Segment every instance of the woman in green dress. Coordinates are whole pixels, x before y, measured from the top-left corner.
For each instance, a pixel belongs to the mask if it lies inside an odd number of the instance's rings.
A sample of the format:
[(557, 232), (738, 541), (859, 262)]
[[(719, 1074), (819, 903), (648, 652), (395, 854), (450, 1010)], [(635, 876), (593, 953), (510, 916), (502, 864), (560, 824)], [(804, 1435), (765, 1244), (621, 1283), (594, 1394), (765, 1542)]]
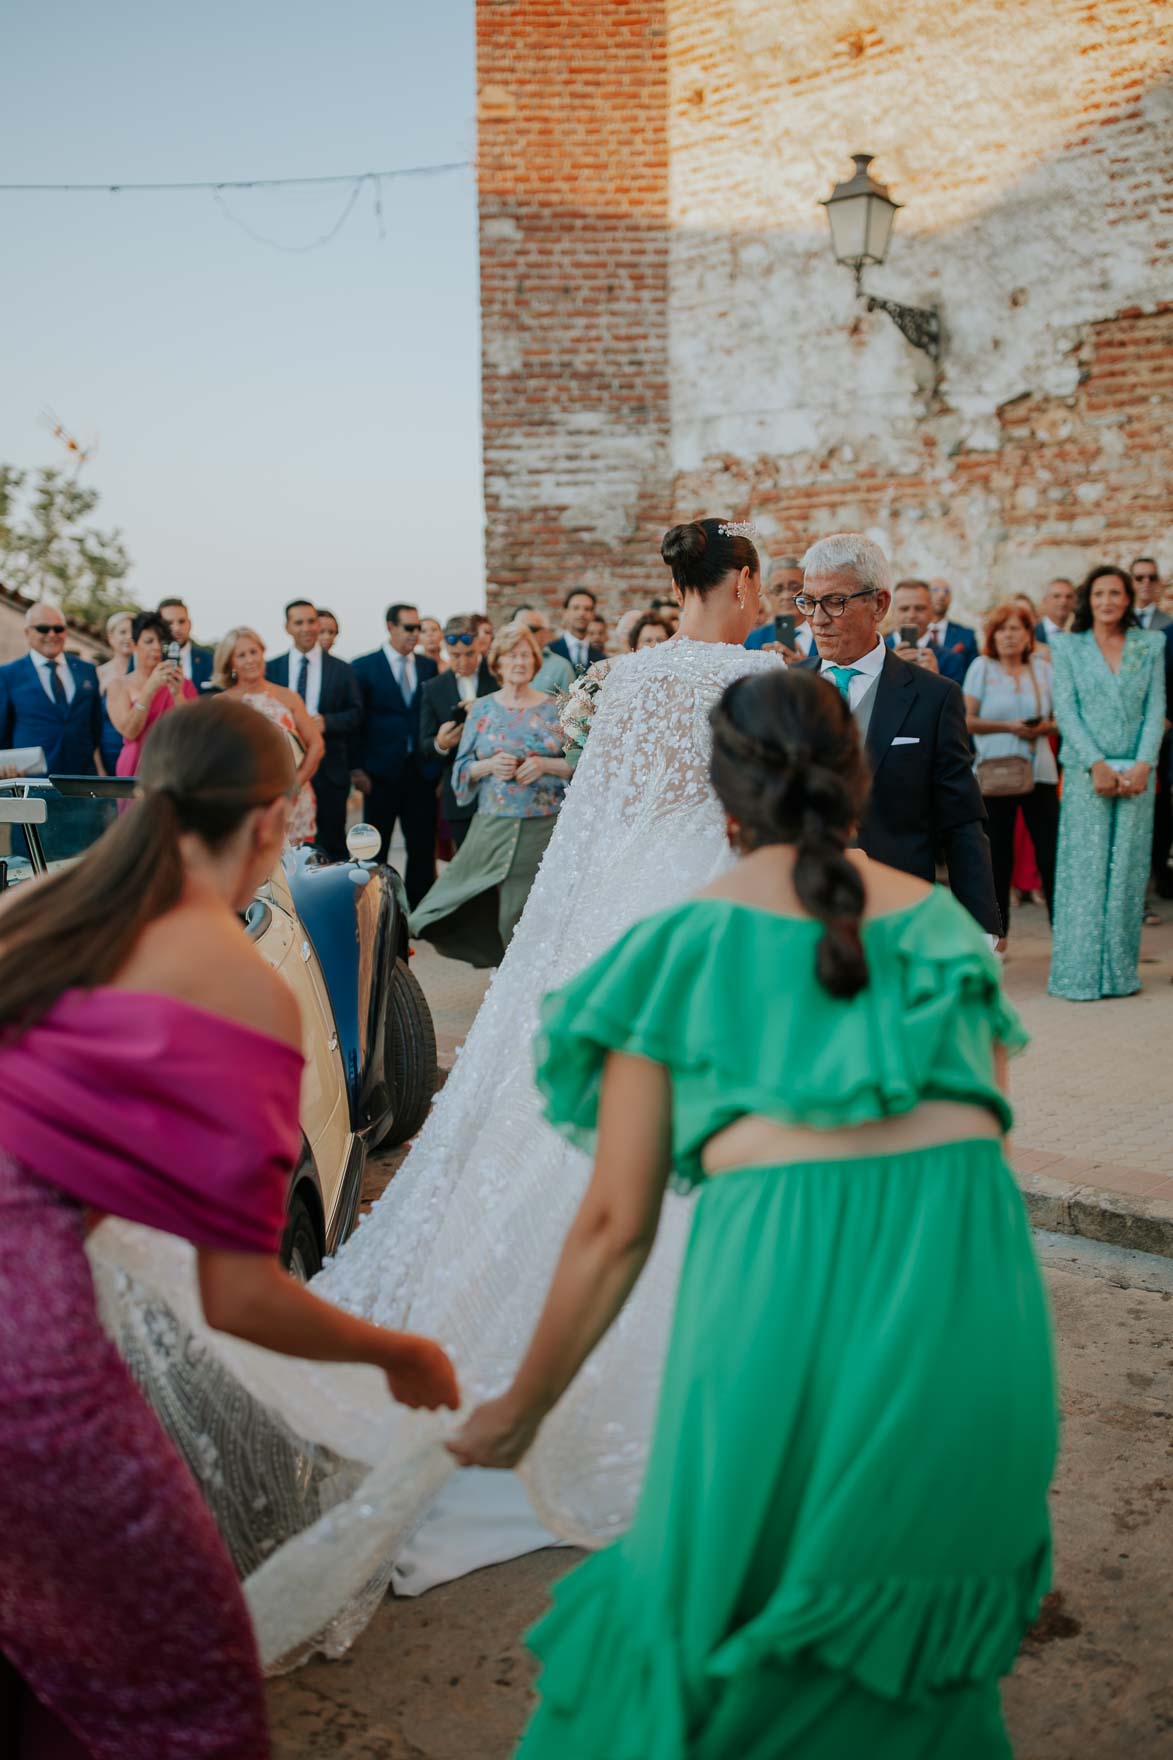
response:
[(476, 800), (476, 812), (461, 847), (410, 917), (411, 936), (430, 940), (443, 955), (483, 968), (500, 965), (524, 908), (556, 823), (572, 771), (564, 755), (559, 702), (533, 685), (542, 661), (542, 650), (530, 630), (513, 624), (495, 639), (487, 662), (502, 689), (470, 704), (452, 772), (452, 789), (462, 806)]
[(847, 850), (868, 786), (854, 724), (838, 693), (815, 675), (789, 670), (735, 682), (714, 712), (712, 775), (740, 863), (699, 897), (647, 919), (545, 1003), (538, 1073), (550, 1121), (577, 1144), (596, 1144), (596, 1172), (565, 1245), (538, 1327), (512, 1386), (475, 1412), (450, 1448), (464, 1464), (513, 1466), (624, 1304), (650, 1252), (668, 1177), (699, 1190), (644, 1491), (631, 1530), (556, 1586), (554, 1608), (531, 1637), (542, 1663), (541, 1702), (519, 1751), (528, 1760), (998, 1760), (1010, 1754), (997, 1691), (1049, 1579), (1048, 1489), (1057, 1438), (1048, 1311), (1021, 1198), (1005, 1158), (1004, 1055), (1024, 1042), (984, 936), (952, 896)]
[(1053, 641), (1053, 694), (1063, 772), (1049, 993), (1073, 1001), (1132, 995), (1141, 989), (1138, 964), (1145, 895), (1151, 861), (1156, 766), (1165, 718), (1164, 635), (1136, 627), (1133, 584), (1126, 570), (1106, 566), (1093, 569), (1080, 588), (1071, 632)]

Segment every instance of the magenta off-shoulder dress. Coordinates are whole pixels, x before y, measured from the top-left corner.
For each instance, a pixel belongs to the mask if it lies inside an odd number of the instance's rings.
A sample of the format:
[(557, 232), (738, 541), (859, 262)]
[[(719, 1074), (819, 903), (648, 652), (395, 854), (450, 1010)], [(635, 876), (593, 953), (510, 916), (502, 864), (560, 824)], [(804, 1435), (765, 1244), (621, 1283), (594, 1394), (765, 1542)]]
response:
[(280, 1240), (288, 1178), (297, 1148), (301, 1054), (280, 1042), (170, 997), (102, 988), (66, 993), (36, 1026), (0, 1047), (0, 1649), (29, 1687), (16, 1751), (22, 1757), (89, 1755), (95, 1760), (262, 1760), (269, 1754), (260, 1671), (247, 1610), (231, 1563), (197, 1488), (100, 1325), (84, 1243), (87, 1210), (106, 1212), (221, 1249), (274, 1253)]

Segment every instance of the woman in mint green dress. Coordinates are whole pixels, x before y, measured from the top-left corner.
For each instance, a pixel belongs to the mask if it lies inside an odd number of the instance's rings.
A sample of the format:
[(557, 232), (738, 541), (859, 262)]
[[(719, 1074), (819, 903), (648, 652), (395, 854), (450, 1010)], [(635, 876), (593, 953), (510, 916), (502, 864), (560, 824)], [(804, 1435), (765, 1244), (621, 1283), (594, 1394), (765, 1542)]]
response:
[(1105, 566), (1093, 570), (1079, 589), (1072, 634), (1058, 636), (1053, 643), (1053, 691), (1063, 776), (1053, 921), (1053, 944), (1049, 989), (1052, 994), (1073, 1001), (1132, 995), (1141, 989), (1138, 964), (1145, 895), (1151, 862), (1156, 766), (1165, 720), (1164, 635), (1135, 626), (1133, 585), (1127, 571)]
[(1004, 1054), (1025, 1042), (984, 936), (952, 896), (846, 850), (868, 786), (853, 721), (837, 693), (814, 675), (793, 671), (747, 677), (730, 686), (714, 714), (713, 776), (741, 862), (706, 893), (644, 921), (546, 1003), (538, 1072), (550, 1121), (576, 1144), (597, 1147), (594, 1178), (566, 1241), (538, 1328), (510, 1389), (474, 1413), (451, 1449), (466, 1465), (513, 1466), (622, 1307), (649, 1255), (668, 1178), (698, 1190), (649, 1467), (635, 1520), (627, 1535), (565, 1578), (530, 1642), (543, 1663), (540, 1705), (519, 1750), (525, 1760), (989, 1760), (1010, 1755), (997, 1691), (1049, 1579), (1047, 1492), (1057, 1439), (1048, 1312), (1021, 1199), (1005, 1158)]

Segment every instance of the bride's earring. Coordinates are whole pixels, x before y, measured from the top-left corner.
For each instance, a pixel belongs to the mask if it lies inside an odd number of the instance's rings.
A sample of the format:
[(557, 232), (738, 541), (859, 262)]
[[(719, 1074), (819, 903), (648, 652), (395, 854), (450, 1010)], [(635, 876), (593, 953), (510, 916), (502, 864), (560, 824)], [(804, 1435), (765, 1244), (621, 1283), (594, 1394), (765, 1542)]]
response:
[(741, 845), (741, 827), (740, 822), (731, 816), (726, 816), (726, 835), (730, 848), (736, 853), (740, 853)]

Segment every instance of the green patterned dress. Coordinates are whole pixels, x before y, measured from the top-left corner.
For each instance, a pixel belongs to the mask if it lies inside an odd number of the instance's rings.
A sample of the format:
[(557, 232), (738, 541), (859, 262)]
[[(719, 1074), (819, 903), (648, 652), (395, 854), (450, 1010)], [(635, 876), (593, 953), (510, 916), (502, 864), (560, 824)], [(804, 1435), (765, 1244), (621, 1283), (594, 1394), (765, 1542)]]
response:
[[(1091, 631), (1056, 637), (1052, 645), (1054, 706), (1060, 736), (1063, 777), (1053, 918), (1053, 941), (1049, 988), (1051, 994), (1074, 1001), (1135, 994), (1140, 988), (1138, 963), (1145, 894), (1150, 869), (1156, 781), (1155, 770), (1165, 718), (1164, 636), (1134, 628), (1127, 633), (1118, 674), (1111, 671)], [(1145, 793), (1131, 797), (1101, 797), (1094, 791), (1089, 768), (1099, 760), (1145, 761), (1155, 767)]]
[(602, 1068), (611, 1049), (648, 1057), (671, 1071), (674, 1177), (699, 1189), (643, 1496), (630, 1531), (563, 1580), (530, 1643), (542, 1662), (541, 1702), (519, 1750), (525, 1760), (999, 1760), (1010, 1754), (997, 1691), (1049, 1579), (1047, 1492), (1057, 1440), (1049, 1319), (1022, 1201), (998, 1138), (974, 1138), (913, 1152), (737, 1170), (706, 1180), (700, 1152), (713, 1134), (746, 1113), (830, 1129), (906, 1113), (928, 1098), (967, 1101), (1010, 1123), (994, 1077), (995, 1046), (1025, 1043), (981, 930), (947, 892), (937, 888), (918, 906), (864, 924), (872, 980), (851, 1002), (831, 998), (814, 976), (819, 925), (716, 899), (696, 900), (648, 919), (546, 1003), (538, 1073), (550, 1122), (580, 1147), (593, 1147)]

